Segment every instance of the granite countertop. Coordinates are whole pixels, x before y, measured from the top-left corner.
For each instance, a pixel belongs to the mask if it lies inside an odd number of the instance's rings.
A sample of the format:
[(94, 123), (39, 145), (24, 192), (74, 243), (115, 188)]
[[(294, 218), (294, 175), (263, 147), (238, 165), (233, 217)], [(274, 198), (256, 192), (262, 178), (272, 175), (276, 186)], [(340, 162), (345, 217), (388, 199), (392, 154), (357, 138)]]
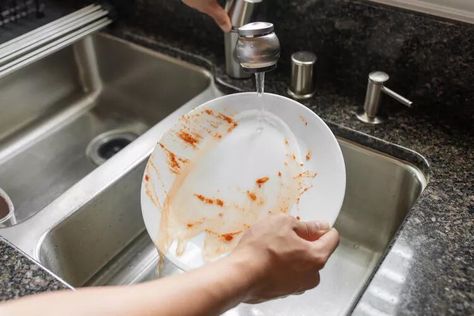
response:
[(26, 256), (0, 236), (0, 301), (4, 300), (8, 300), (45, 291), (51, 291), (70, 288), (68, 286), (46, 271), (35, 262)]
[[(414, 115), (408, 110), (389, 105), (390, 120), (379, 126), (369, 126), (358, 121), (354, 116), (362, 100), (342, 96), (331, 90), (319, 90), (315, 97), (302, 102), (324, 119), (335, 133), (341, 136), (390, 147), (390, 143), (401, 145), (419, 153), (427, 159), (431, 166), (429, 183), (409, 214), (400, 231), (397, 239), (383, 264), (394, 263), (394, 250), (402, 247), (410, 252), (410, 266), (406, 272), (404, 284), (394, 302), (394, 313), (406, 315), (435, 314), (467, 315), (474, 314), (474, 287), (473, 283), (474, 269), (474, 177), (474, 129), (435, 121), (432, 117), (418, 113)], [(0, 301), (37, 292), (65, 288), (63, 284), (0, 239)], [(119, 28), (111, 32), (124, 38), (177, 57), (187, 59), (213, 71), (220, 88), (225, 91), (229, 85), (241, 90), (254, 91), (253, 80), (233, 80), (224, 75), (222, 57), (203, 47), (190, 46), (185, 42), (141, 35), (138, 30)], [(288, 74), (275, 71), (267, 75), (265, 90), (271, 92), (286, 95)], [(364, 293), (360, 302), (370, 301)], [(193, 56), (183, 55), (183, 51), (193, 52)], [(377, 274), (372, 283), (378, 282)], [(366, 91), (361, 91), (361, 99)], [(379, 138), (375, 140), (367, 135)], [(236, 91), (230, 88), (227, 92)], [(358, 312), (359, 305), (354, 312)]]

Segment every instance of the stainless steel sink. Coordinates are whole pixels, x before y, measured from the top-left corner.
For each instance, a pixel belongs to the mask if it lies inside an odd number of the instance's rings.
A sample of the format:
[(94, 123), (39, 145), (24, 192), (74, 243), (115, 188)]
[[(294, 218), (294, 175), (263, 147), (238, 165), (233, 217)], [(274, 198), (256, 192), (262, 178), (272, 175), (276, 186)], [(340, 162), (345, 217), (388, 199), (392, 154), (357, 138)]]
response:
[[(28, 75), (35, 79), (30, 93), (22, 96), (12, 90), (10, 98), (0, 94), (0, 106), (6, 107), (8, 100), (23, 100), (11, 113), (5, 125), (0, 124), (0, 185), (11, 194), (17, 206), (20, 223), (14, 226), (0, 229), (0, 234), (73, 287), (114, 284), (131, 284), (156, 278), (157, 253), (145, 230), (140, 210), (139, 191), (145, 163), (158, 139), (174, 122), (179, 115), (220, 94), (205, 70), (105, 35), (95, 35), (15, 74), (13, 78), (23, 87), (28, 87)], [(346, 163), (347, 177), (346, 199), (336, 225), (342, 236), (341, 244), (322, 273), (322, 281), (319, 287), (302, 295), (255, 305), (241, 304), (226, 315), (340, 315), (348, 312), (362, 293), (368, 281), (377, 268), (407, 213), (426, 185), (426, 177), (421, 170), (425, 168), (343, 139), (339, 139)], [(93, 164), (86, 154), (88, 143), (103, 132), (117, 129), (134, 133), (140, 136), (100, 166)], [(170, 262), (165, 262), (164, 276), (180, 272)], [(50, 68), (43, 81), (32, 75)], [(0, 91), (9, 85), (5, 78), (0, 81)], [(59, 85), (62, 89), (50, 89)]]
[[(131, 44), (106, 35), (95, 35), (47, 57), (0, 80), (0, 185), (10, 196), (15, 206), (16, 221), (21, 222), (41, 210), (75, 183), (98, 166), (86, 153), (89, 143), (100, 134), (108, 132), (118, 141), (111, 143), (110, 136), (101, 154), (108, 157), (122, 147), (191, 99), (209, 88), (211, 84), (209, 73), (200, 68)], [(129, 135), (129, 139), (124, 139), (123, 134)]]
[[(420, 171), (415, 166), (353, 143), (340, 140), (347, 168), (347, 192), (344, 204), (336, 225), (342, 236), (341, 244), (322, 274), (322, 283), (317, 289), (298, 296), (255, 306), (242, 305), (238, 309), (242, 315), (254, 315), (256, 308), (266, 315), (291, 315), (337, 314), (349, 309), (371, 275), (408, 211), (424, 187), (426, 180)], [(140, 209), (139, 190), (145, 162), (145, 158), (126, 174), (109, 185), (106, 189), (48, 232), (39, 248), (38, 257), (43, 264), (73, 286), (82, 286), (112, 284), (129, 284), (154, 278), (157, 260), (157, 253), (144, 229)], [(178, 272), (168, 263), (166, 274)], [(290, 313), (296, 309), (302, 309), (297, 313)]]

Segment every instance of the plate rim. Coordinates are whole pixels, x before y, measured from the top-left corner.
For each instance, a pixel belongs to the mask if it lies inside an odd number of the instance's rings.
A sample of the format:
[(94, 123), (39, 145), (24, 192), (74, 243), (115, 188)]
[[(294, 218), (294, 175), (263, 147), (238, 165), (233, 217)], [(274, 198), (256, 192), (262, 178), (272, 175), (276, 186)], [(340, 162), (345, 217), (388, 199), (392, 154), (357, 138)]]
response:
[[(327, 132), (336, 145), (336, 149), (338, 153), (338, 160), (340, 160), (341, 166), (341, 176), (343, 187), (337, 206), (338, 212), (336, 217), (330, 225), (334, 225), (341, 211), (345, 196), (347, 184), (347, 177), (345, 161), (340, 145), (335, 135), (323, 119), (312, 110), (303, 104), (290, 98), (277, 94), (264, 92), (266, 95), (287, 101), (291, 101), (292, 104), (301, 108), (311, 116), (315, 117), (320, 124)], [(206, 107), (209, 103), (219, 101), (231, 97), (256, 95), (256, 92), (237, 92), (239, 93), (228, 94), (209, 100), (200, 105), (195, 107), (183, 115), (188, 115), (202, 108)], [(156, 248), (157, 246), (155, 242), (156, 236), (153, 236), (148, 228), (149, 224), (145, 221), (145, 217), (146, 217), (143, 205), (143, 201), (146, 197), (145, 190), (145, 182), (143, 174), (140, 189), (140, 207), (146, 230)], [(163, 256), (179, 269), (183, 271), (188, 271), (196, 269), (185, 264), (174, 255), (169, 253), (163, 254), (157, 249), (159, 256)], [(147, 160), (147, 164), (156, 148), (156, 144)], [(179, 116), (173, 125), (174, 126), (179, 121)], [(162, 134), (158, 142), (168, 130)]]

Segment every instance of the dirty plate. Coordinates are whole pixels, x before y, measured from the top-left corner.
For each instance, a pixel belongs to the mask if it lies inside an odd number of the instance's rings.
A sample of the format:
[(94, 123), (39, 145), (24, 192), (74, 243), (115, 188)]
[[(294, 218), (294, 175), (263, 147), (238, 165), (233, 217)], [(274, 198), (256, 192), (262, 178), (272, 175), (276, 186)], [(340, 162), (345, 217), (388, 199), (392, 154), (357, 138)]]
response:
[(345, 167), (340, 147), (327, 125), (314, 113), (299, 103), (284, 97), (272, 94), (265, 94), (260, 97), (255, 93), (240, 93), (222, 97), (208, 102), (179, 119), (175, 126), (162, 136), (148, 162), (144, 175), (141, 192), (142, 211), (147, 230), (161, 253), (182, 270), (195, 268), (230, 252), (246, 230), (260, 218), (273, 214), (288, 213), (302, 220), (322, 220), (334, 224), (342, 204), (345, 190)]

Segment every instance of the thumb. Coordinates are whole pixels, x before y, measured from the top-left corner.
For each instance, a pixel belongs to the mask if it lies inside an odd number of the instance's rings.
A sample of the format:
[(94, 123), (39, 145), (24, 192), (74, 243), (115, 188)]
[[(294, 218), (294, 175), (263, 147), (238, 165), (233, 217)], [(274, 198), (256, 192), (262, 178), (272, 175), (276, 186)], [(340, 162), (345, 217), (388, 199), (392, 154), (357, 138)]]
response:
[(314, 241), (318, 239), (323, 235), (331, 229), (329, 223), (318, 221), (308, 221), (306, 222), (296, 222), (294, 229), (297, 235), (306, 240), (310, 241)]

